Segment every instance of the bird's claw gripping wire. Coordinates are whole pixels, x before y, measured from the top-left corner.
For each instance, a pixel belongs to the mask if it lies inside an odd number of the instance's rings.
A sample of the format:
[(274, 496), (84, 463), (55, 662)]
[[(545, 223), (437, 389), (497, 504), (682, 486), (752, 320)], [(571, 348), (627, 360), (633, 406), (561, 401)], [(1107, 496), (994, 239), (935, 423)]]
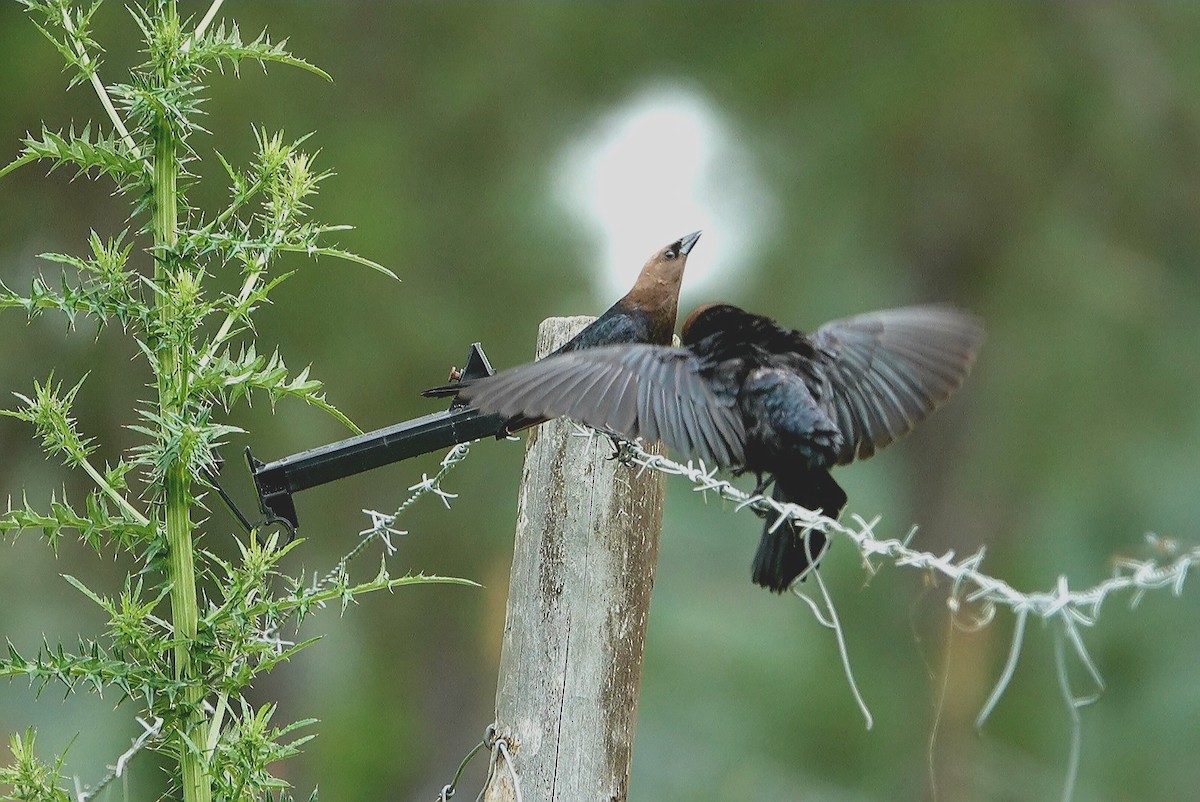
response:
[(751, 495), (754, 496), (758, 496), (765, 495), (766, 491), (775, 483), (775, 479), (774, 475), (768, 475), (764, 480), (762, 474), (759, 474), (757, 483)]
[(630, 442), (611, 432), (603, 431), (604, 434), (608, 436), (610, 444), (613, 450), (606, 460), (611, 461), (617, 461), (626, 466), (632, 465), (636, 452), (633, 448)]

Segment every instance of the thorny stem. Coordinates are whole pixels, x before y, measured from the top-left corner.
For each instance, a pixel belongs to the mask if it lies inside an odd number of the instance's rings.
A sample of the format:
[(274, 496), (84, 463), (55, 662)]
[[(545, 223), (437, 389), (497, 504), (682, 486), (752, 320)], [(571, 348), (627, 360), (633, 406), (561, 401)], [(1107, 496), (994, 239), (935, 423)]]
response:
[[(217, 353), (227, 337), (240, 312), (242, 305), (246, 303), (255, 289), (258, 282), (265, 272), (273, 250), (283, 243), (284, 233), (278, 226), (272, 233), (269, 247), (263, 250), (255, 259), (254, 267), (247, 276), (238, 296), (237, 301), (229, 311), (211, 342), (210, 346), (197, 362), (197, 370), (202, 370)], [(261, 184), (261, 180), (251, 189), (252, 193)], [(226, 212), (232, 214), (233, 206)], [(218, 222), (227, 214), (223, 213)]]
[(70, 38), (85, 70), (88, 74), (90, 82), (95, 90), (101, 103), (126, 145), (134, 156), (139, 159), (143, 158), (135, 142), (120, 117), (107, 91), (82, 43), (78, 40), (74, 26), (65, 7), (62, 14), (64, 29)]
[(210, 7), (198, 25), (191, 39), (194, 40), (202, 36), (209, 25), (215, 17), (225, 0), (214, 0)]
[(227, 337), (237, 315), (237, 311), (248, 299), (263, 272), (261, 268), (265, 266), (265, 255), (259, 257), (256, 265), (259, 269), (254, 270), (248, 275), (240, 292), (236, 304), (229, 312), (212, 341), (212, 345), (200, 358), (197, 363), (197, 370), (202, 370), (217, 353)]
[[(165, 518), (174, 642), (175, 678), (183, 683), (184, 722), (180, 731), (178, 749), (185, 802), (209, 802), (212, 797), (211, 781), (205, 770), (208, 727), (202, 707), (203, 687), (194, 676), (191, 651), (197, 632), (199, 615), (193, 550), (190, 483), (186, 461), (179, 456), (167, 467), (165, 474)], [(172, 329), (173, 310), (169, 291), (173, 254), (178, 238), (178, 165), (176, 133), (164, 118), (156, 124), (153, 171), (155, 263), (155, 279), (160, 291), (157, 297), (159, 320), (164, 334)], [(158, 387), (160, 412), (166, 420), (181, 412), (184, 385), (176, 343), (158, 345)], [(166, 7), (169, 25), (176, 21), (176, 8), (173, 0)]]
[(80, 464), (105, 495), (112, 499), (124, 513), (143, 525), (149, 525), (149, 520), (130, 504), (130, 502), (114, 489), (86, 459), (80, 459)]

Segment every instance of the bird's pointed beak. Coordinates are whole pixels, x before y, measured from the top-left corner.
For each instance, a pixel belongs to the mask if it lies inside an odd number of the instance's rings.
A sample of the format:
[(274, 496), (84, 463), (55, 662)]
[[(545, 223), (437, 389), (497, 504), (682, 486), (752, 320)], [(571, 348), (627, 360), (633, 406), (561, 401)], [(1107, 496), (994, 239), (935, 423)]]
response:
[(687, 255), (701, 236), (702, 231), (696, 231), (681, 238), (680, 243), (680, 254)]

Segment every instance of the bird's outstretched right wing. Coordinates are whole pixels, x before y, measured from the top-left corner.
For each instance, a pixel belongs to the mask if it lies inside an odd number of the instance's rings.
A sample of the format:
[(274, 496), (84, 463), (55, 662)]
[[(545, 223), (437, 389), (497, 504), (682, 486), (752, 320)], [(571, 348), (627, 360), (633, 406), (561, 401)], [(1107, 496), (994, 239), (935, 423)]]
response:
[(983, 337), (983, 329), (976, 317), (948, 306), (932, 305), (901, 308), (868, 313), (826, 323), (810, 336), (818, 351), (818, 363), (829, 383), (831, 414), (843, 436), (844, 445), (836, 460), (840, 464), (868, 457), (910, 431), (921, 420), (948, 399), (967, 377)]
[(558, 354), (478, 380), (462, 390), (461, 397), (481, 412), (533, 418), (566, 416), (632, 439), (639, 436), (648, 441), (661, 440), (675, 451), (699, 457), (709, 463), (725, 467), (739, 465), (744, 461), (745, 432), (733, 396), (720, 394), (706, 376), (706, 364), (688, 349), (638, 344), (600, 347)]

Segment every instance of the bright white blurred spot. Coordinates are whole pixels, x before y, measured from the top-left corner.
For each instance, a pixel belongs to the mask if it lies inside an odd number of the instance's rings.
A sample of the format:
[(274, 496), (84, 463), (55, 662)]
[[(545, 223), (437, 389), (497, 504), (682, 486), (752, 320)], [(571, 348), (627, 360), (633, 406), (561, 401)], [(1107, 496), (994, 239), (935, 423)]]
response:
[(559, 198), (594, 235), (599, 266), (596, 285), (614, 299), (628, 290), (645, 261), (660, 248), (699, 228), (705, 232), (688, 259), (683, 291), (686, 296), (703, 289), (708, 299), (714, 284), (725, 284), (739, 277), (756, 256), (758, 239), (768, 227), (774, 205), (755, 173), (749, 153), (730, 126), (703, 96), (685, 88), (656, 88), (636, 95), (605, 117), (566, 150), (559, 175)]

